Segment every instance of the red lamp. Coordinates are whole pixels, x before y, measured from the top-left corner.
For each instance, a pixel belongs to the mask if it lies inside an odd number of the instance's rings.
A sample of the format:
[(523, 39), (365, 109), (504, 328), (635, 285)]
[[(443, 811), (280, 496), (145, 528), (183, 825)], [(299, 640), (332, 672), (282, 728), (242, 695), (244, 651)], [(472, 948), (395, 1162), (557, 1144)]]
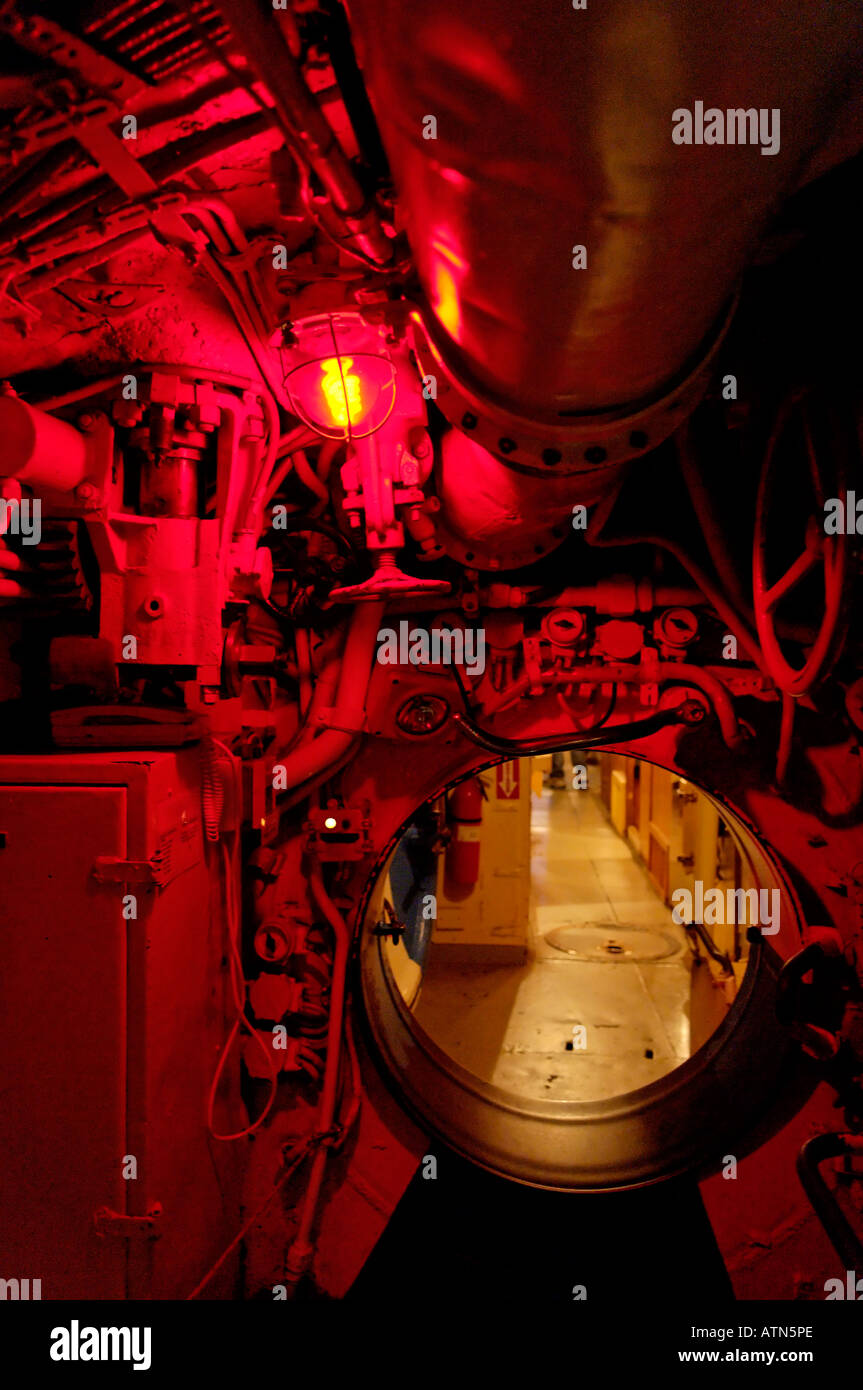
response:
[(284, 380), (294, 413), (315, 431), (329, 438), (359, 439), (372, 434), (385, 423), (394, 406), (396, 373), (387, 348), (385, 327), (367, 324), (358, 312), (346, 312), (315, 316), (292, 323), (290, 346), (285, 349), (291, 365)]

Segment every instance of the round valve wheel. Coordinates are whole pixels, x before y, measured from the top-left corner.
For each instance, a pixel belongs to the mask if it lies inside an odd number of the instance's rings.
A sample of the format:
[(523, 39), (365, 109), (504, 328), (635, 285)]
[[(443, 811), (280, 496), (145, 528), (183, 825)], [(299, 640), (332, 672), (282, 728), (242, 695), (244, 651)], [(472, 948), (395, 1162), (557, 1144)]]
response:
[(771, 677), (782, 692), (794, 697), (802, 696), (827, 675), (838, 655), (845, 635), (846, 602), (850, 547), (847, 535), (825, 533), (825, 502), (840, 497), (844, 514), (850, 440), (834, 406), (806, 390), (791, 395), (781, 406), (768, 442), (757, 497), (753, 562), (753, 600), (758, 633)]

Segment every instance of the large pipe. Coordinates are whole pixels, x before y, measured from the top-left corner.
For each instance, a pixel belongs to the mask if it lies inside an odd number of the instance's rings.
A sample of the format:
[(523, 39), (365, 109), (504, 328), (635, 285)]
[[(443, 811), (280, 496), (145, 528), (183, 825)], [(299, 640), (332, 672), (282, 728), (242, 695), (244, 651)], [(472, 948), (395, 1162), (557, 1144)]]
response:
[(76, 428), (66, 422), (29, 405), (16, 395), (0, 395), (0, 440), (3, 446), (0, 461), (0, 476), (12, 477), (37, 491), (42, 487), (70, 493), (84, 481), (90, 467), (86, 439)]
[(552, 476), (502, 468), (497, 458), (459, 430), (451, 430), (443, 437), (436, 474), (436, 491), (442, 507), (436, 526), (436, 537), (448, 554), (461, 562), (483, 569), (514, 569), (535, 560), (539, 554), (554, 548), (570, 529), (573, 502), (596, 503), (607, 480), (605, 469), (580, 481), (577, 493), (572, 475)]
[[(559, 417), (653, 400), (701, 353), (768, 219), (840, 123), (857, 79), (863, 12), (857, 0), (704, 0), (686, 5), (665, 0), (590, 0), (578, 10), (564, 0), (434, 0), (409, 8), (400, 0), (348, 0), (352, 31), (396, 185), (400, 208), (443, 356), (458, 377), (480, 385), (488, 398), (525, 417)], [(672, 113), (699, 103), (722, 110), (779, 111), (779, 149), (763, 155), (760, 144), (675, 144)], [(572, 268), (575, 245), (586, 247), (586, 269)]]

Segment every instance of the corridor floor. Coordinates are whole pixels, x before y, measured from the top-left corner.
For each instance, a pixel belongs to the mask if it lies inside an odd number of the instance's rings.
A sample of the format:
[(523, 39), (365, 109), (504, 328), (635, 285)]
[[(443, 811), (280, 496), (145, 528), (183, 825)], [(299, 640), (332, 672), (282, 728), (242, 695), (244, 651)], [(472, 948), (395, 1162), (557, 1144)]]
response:
[[(444, 1051), (475, 1075), (519, 1096), (564, 1101), (593, 1101), (626, 1093), (658, 1079), (689, 1057), (690, 955), (682, 928), (675, 925), (644, 870), (606, 818), (601, 802), (592, 790), (547, 790), (533, 798), (531, 820), (532, 889), (529, 957), (524, 965), (471, 965), (448, 963), (445, 950), (431, 952), (414, 1017)], [(583, 940), (597, 944), (583, 960), (554, 947), (547, 938), (557, 928), (596, 925), (602, 930), (585, 934)], [(664, 939), (667, 955), (649, 962), (613, 952), (640, 939), (623, 929), (650, 929), (649, 943)]]

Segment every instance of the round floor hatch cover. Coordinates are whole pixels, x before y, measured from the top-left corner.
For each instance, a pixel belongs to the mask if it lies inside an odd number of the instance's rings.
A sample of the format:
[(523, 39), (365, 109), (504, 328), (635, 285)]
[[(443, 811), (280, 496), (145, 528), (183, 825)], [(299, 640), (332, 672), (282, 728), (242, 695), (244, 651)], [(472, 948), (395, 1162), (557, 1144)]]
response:
[(556, 949), (576, 959), (597, 963), (613, 961), (631, 962), (649, 962), (669, 958), (681, 950), (680, 944), (670, 935), (658, 929), (627, 924), (585, 923), (587, 924), (556, 927), (545, 935), (544, 940)]

